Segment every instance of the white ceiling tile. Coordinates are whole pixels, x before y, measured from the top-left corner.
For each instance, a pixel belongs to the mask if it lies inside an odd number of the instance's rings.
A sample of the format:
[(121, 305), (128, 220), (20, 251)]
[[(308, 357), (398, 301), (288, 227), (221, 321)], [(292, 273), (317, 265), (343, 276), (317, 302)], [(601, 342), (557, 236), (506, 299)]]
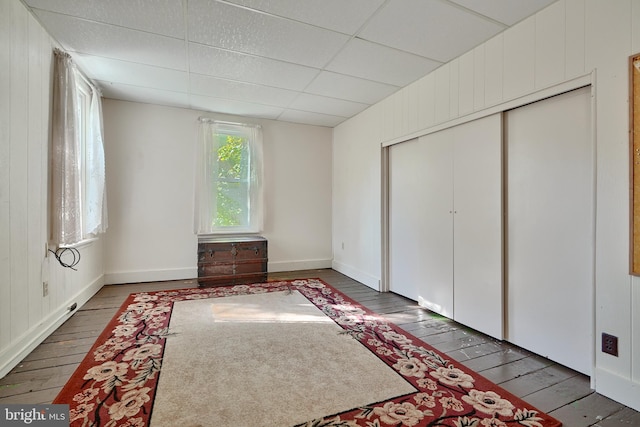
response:
[(88, 77), (92, 79), (145, 87), (187, 93), (189, 88), (188, 79), (188, 75), (186, 72), (136, 63), (82, 54), (73, 54), (73, 59), (77, 62), (79, 67)]
[(295, 99), (297, 92), (288, 90), (252, 84), (236, 81), (221, 79), (203, 75), (191, 74), (191, 88), (192, 92), (211, 97), (236, 100), (274, 106), (286, 107)]
[(449, 0), (485, 16), (489, 17), (507, 25), (513, 25), (536, 12), (553, 3), (558, 0), (534, 0), (524, 1), (502, 0), (494, 0), (490, 1), (484, 0)]
[(97, 81), (104, 97), (122, 100), (153, 104), (166, 105), (184, 108), (189, 108), (189, 97), (186, 93), (167, 91), (155, 89), (109, 82)]
[(345, 118), (350, 117), (366, 109), (369, 105), (350, 101), (303, 93), (298, 96), (293, 103), (291, 103), (290, 108), (303, 111), (322, 113), (345, 117)]
[(305, 90), (305, 92), (320, 95), (359, 102), (367, 104), (372, 104), (390, 95), (399, 89), (399, 87), (387, 84), (331, 72), (322, 71)]
[(507, 26), (524, 19), (557, 0), (19, 0), (29, 8), (46, 30), (74, 59), (82, 70), (102, 87), (105, 97), (304, 123), (333, 126), (433, 71), (445, 61), (468, 51)]
[(107, 1), (101, 0), (24, 0), (28, 5), (35, 8), (59, 13), (119, 26), (131, 28), (163, 35), (184, 39), (185, 33), (182, 1), (172, 0), (111, 0)]
[(288, 109), (277, 118), (280, 120), (298, 123), (310, 124), (319, 126), (334, 127), (346, 120), (344, 117), (308, 112), (294, 110)]
[(93, 22), (54, 13), (38, 11), (37, 15), (43, 23), (62, 45), (67, 50), (110, 58), (142, 63), (180, 70), (186, 70), (186, 55), (185, 42), (174, 38)]
[(359, 34), (361, 38), (442, 62), (446, 62), (464, 53), (503, 30), (505, 26), (501, 25), (458, 7), (438, 0), (390, 0), (381, 10), (367, 25)]
[(442, 64), (422, 57), (356, 38), (350, 41), (348, 45), (342, 50), (325, 69), (340, 73), (359, 77), (396, 86), (404, 86), (418, 79)]
[(294, 90), (303, 90), (319, 72), (318, 69), (281, 61), (215, 48), (194, 43), (189, 43), (190, 71), (194, 73), (213, 76)]
[(274, 120), (278, 118), (284, 109), (278, 107), (255, 104), (244, 102), (197, 95), (191, 97), (191, 108), (201, 110), (251, 117), (265, 118)]
[(314, 0), (230, 0), (231, 2), (279, 16), (344, 33), (353, 35), (385, 1), (383, 0), (324, 0), (320, 1)]
[(189, 5), (189, 40), (213, 46), (314, 67), (323, 67), (348, 40), (348, 36), (309, 25), (277, 17), (228, 4), (203, 0), (190, 0)]

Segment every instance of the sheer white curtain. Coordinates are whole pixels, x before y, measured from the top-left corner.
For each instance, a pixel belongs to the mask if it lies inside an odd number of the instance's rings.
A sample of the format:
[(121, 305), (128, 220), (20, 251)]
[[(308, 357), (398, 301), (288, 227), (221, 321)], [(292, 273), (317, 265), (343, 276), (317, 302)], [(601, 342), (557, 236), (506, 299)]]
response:
[(52, 114), (52, 137), (50, 163), (51, 171), (51, 240), (57, 246), (74, 244), (82, 240), (83, 236), (82, 227), (82, 210), (80, 181), (81, 177), (80, 152), (80, 136), (78, 130), (78, 124), (80, 119), (77, 103), (77, 88), (75, 66), (68, 54), (56, 49), (54, 55), (53, 99)]
[(196, 146), (195, 173), (195, 199), (194, 222), (194, 233), (199, 234), (204, 234), (211, 233), (213, 213), (213, 206), (215, 199), (211, 185), (211, 178), (217, 165), (216, 164), (216, 159), (211, 153), (214, 143), (213, 139), (214, 133), (214, 120), (199, 119), (199, 125), (198, 138)]
[(245, 132), (247, 132), (251, 141), (251, 167), (250, 184), (251, 190), (249, 203), (250, 213), (250, 217), (249, 232), (263, 232), (265, 210), (264, 207), (264, 187), (263, 164), (263, 140), (262, 127), (258, 125), (254, 126), (245, 126)]
[[(104, 232), (107, 226), (106, 207), (105, 174), (102, 115), (100, 93), (95, 87), (81, 76), (69, 54), (55, 48), (54, 53), (54, 67), (51, 152), (50, 158), (51, 180), (51, 241), (56, 247), (72, 245), (82, 241), (93, 235)], [(85, 93), (90, 93), (90, 99), (84, 99), (81, 103), (79, 84), (86, 85), (90, 90), (83, 89)]]
[(88, 114), (88, 131), (85, 151), (86, 169), (85, 219), (84, 228), (84, 234), (96, 234), (103, 233), (107, 228), (106, 194), (105, 185), (105, 167), (102, 112), (101, 99), (100, 92), (93, 86)]
[[(223, 233), (256, 233), (262, 231), (263, 221), (263, 151), (262, 128), (258, 125), (254, 125), (217, 121), (207, 118), (199, 118), (199, 133), (196, 151), (194, 232), (199, 235)], [(224, 135), (229, 133), (245, 137), (249, 142), (249, 191), (248, 198), (244, 202), (248, 211), (248, 217), (247, 224), (240, 226), (221, 227), (214, 224), (217, 206), (217, 193), (216, 189), (219, 165), (216, 141), (216, 135), (220, 134)]]

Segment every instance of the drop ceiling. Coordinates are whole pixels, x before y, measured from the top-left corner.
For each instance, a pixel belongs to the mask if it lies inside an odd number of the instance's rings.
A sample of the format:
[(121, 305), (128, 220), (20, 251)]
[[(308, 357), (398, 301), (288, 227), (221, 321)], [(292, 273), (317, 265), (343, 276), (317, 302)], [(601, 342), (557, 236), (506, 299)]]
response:
[(557, 0), (182, 0), (22, 0), (55, 40), (70, 53), (81, 70), (101, 88), (104, 97), (132, 101), (189, 108), (205, 111), (333, 127)]

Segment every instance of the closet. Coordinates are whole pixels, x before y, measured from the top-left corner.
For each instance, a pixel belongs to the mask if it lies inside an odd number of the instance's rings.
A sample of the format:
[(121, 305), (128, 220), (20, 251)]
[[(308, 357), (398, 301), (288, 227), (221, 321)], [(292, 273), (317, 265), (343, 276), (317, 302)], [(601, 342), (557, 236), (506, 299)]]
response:
[(390, 290), (416, 300), (424, 307), (497, 338), (503, 337), (502, 231), (502, 134), (501, 114), (496, 114), (389, 147), (389, 282)]

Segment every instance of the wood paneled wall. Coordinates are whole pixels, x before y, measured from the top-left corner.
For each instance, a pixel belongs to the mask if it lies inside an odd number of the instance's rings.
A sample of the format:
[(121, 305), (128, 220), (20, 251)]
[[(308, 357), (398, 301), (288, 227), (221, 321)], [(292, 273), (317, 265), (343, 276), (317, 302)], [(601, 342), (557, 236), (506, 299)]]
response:
[[(583, 1), (568, 0), (557, 2), (533, 16), (437, 69), (421, 79), (397, 92), (370, 109), (372, 114), (378, 109), (391, 107), (392, 113), (385, 116), (389, 118), (378, 125), (381, 132), (380, 141), (389, 141), (490, 107), (531, 93), (585, 74), (590, 71), (585, 68), (585, 6)], [(389, 120), (395, 116), (398, 120)]]
[[(334, 173), (333, 218), (334, 268), (373, 287), (382, 276), (382, 249), (379, 236), (382, 219), (382, 145), (412, 138), (436, 128), (441, 129), (454, 125), (464, 118), (552, 87), (589, 76), (595, 87), (594, 131), (596, 136), (597, 201), (596, 205), (595, 320), (593, 349), (596, 363), (594, 379), (596, 390), (640, 410), (640, 278), (632, 278), (628, 272), (629, 223), (628, 112), (628, 57), (640, 51), (640, 2), (633, 0), (559, 0), (550, 6), (399, 91), (334, 129)], [(617, 358), (600, 352), (597, 339), (604, 332), (619, 336), (620, 354)], [(354, 176), (367, 176), (368, 180), (350, 179)]]
[[(19, 0), (0, 0), (0, 378), (4, 374), (66, 318), (68, 306), (75, 302), (80, 306), (102, 285), (102, 251), (100, 241), (81, 248), (82, 260), (76, 272), (57, 266), (55, 258), (47, 256), (46, 246), (48, 234), (48, 150), (50, 134), (50, 119), (52, 64), (54, 42)], [(48, 282), (48, 295), (43, 296), (43, 284)]]

